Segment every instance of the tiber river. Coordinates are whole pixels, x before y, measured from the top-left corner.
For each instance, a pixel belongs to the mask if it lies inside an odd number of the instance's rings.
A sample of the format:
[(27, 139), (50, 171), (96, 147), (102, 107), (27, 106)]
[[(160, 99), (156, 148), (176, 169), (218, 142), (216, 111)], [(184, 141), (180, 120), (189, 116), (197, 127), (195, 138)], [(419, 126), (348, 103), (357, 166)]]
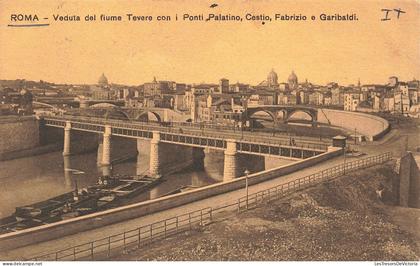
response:
[[(103, 168), (97, 166), (97, 154), (94, 152), (76, 155), (64, 158), (61, 152), (52, 152), (46, 154), (0, 162), (0, 217), (4, 217), (14, 213), (15, 207), (26, 205), (47, 199), (72, 190), (77, 182), (78, 189), (79, 188), (94, 184), (99, 176), (110, 170)], [(136, 201), (142, 201), (159, 197), (188, 184), (199, 187), (219, 182), (222, 180), (223, 172), (223, 152), (208, 154), (206, 153), (204, 170), (187, 169), (177, 173), (165, 176), (165, 181), (161, 183), (150, 191), (142, 194), (135, 198)], [(142, 154), (131, 160), (113, 165), (112, 170), (112, 174), (126, 174), (130, 175), (141, 174), (147, 171), (149, 164), (149, 160), (148, 155)], [(267, 169), (290, 163), (290, 161), (271, 158), (266, 158), (265, 164)]]

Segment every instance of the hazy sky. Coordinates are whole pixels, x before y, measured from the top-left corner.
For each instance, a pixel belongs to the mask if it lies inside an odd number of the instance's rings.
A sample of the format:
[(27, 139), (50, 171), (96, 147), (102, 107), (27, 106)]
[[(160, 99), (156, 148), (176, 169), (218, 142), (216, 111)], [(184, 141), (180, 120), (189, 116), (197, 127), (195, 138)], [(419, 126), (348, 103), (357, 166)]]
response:
[[(10, 79), (23, 78), (33, 80), (44, 80), (61, 83), (95, 83), (103, 71), (111, 82), (134, 85), (153, 80), (153, 75), (162, 80), (172, 80), (189, 83), (216, 82), (224, 76), (232, 82), (257, 83), (265, 79), (271, 68), (275, 69), (281, 82), (285, 81), (293, 69), (301, 81), (307, 79), (312, 82), (322, 84), (333, 80), (343, 84), (356, 83), (359, 77), (362, 83), (386, 83), (388, 76), (396, 75), (405, 80), (420, 77), (420, 5), (418, 1), (372, 1), (368, 0), (354, 1), (284, 1), (255, 0), (251, 1), (188, 0), (120, 1), (106, 0), (74, 1), (44, 1), (0, 0), (0, 79)], [(203, 14), (214, 13), (243, 15), (247, 13), (271, 15), (278, 14), (302, 14), (307, 16), (307, 21), (286, 22), (282, 21), (267, 22), (264, 26), (261, 22), (185, 22), (181, 20), (168, 22), (84, 22), (86, 14), (100, 14), (124, 16), (129, 13), (140, 15), (164, 15)], [(13, 23), (10, 19), (12, 13), (37, 14), (39, 18), (48, 17), (49, 27), (15, 28), (6, 26)], [(333, 14), (357, 13), (359, 20), (355, 22), (321, 22), (318, 17), (322, 13)], [(53, 14), (68, 15), (79, 15), (82, 21), (73, 23), (57, 22), (53, 20)], [(390, 21), (380, 21), (384, 14), (382, 8), (401, 8), (405, 12), (397, 21), (396, 12), (389, 13)], [(317, 17), (317, 22), (310, 21), (311, 14)], [(215, 1), (219, 5), (215, 8), (208, 8)]]

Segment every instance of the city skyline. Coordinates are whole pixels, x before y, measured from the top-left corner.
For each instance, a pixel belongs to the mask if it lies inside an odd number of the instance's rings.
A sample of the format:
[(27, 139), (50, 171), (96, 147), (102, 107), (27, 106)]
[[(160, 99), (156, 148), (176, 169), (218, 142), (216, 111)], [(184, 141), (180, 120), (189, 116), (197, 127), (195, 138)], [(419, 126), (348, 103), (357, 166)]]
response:
[[(246, 84), (250, 86), (258, 86), (259, 84), (263, 84), (267, 82), (267, 77), (258, 82), (253, 84), (239, 80), (232, 80), (224, 76), (216, 80), (209, 80), (197, 82), (185, 82), (174, 79), (168, 79), (160, 78), (156, 75), (147, 80), (145, 80), (137, 84), (116, 83), (103, 72), (102, 73), (99, 78), (103, 75), (107, 78), (110, 85), (135, 86), (140, 86), (146, 83), (154, 82), (156, 80), (157, 82), (164, 81), (164, 82), (169, 81), (184, 84), (190, 85), (211, 84), (216, 84), (222, 79), (227, 79), (230, 84), (234, 84), (238, 83), (242, 84)], [(387, 85), (390, 77), (397, 77), (399, 81), (404, 82), (419, 80), (416, 76), (410, 79), (401, 79), (399, 75), (391, 75), (384, 80), (383, 81), (366, 83), (359, 79), (355, 80), (355, 82), (346, 84), (342, 84), (333, 80), (330, 81), (323, 84), (321, 83), (316, 83), (306, 78), (300, 78), (299, 74), (292, 70), (289, 75), (293, 72), (297, 75), (299, 84), (303, 84), (307, 82), (314, 85), (319, 86), (324, 86), (330, 83), (336, 83), (341, 86), (357, 86), (360, 80), (360, 85), (368, 85), (372, 84), (379, 85)], [(88, 83), (67, 83), (58, 81), (58, 82), (53, 81), (44, 79), (32, 79), (20, 78), (12, 79), (2, 78), (0, 75), (0, 80), (23, 80), (37, 82), (41, 81), (54, 84), (61, 85), (93, 85), (98, 84), (98, 77), (95, 81)], [(283, 81), (279, 77), (278, 84), (288, 84), (288, 75)], [(272, 71), (276, 72), (273, 67)]]
[[(420, 57), (418, 35), (420, 27), (420, 15), (418, 2), (412, 1), (354, 1), (350, 3), (307, 1), (297, 7), (291, 0), (280, 3), (272, 1), (253, 3), (237, 1), (221, 1), (216, 11), (209, 9), (205, 2), (146, 1), (110, 1), (105, 4), (93, 1), (84, 3), (68, 2), (58, 6), (51, 1), (40, 3), (19, 2), (18, 11), (16, 2), (0, 3), (0, 25), (7, 25), (12, 12), (35, 13), (52, 18), (54, 14), (66, 15), (95, 13), (111, 15), (108, 10), (113, 10), (113, 14), (141, 13), (154, 15), (161, 14), (189, 13), (194, 14), (214, 12), (269, 14), (274, 12), (310, 15), (323, 12), (334, 13), (357, 13), (359, 20), (355, 22), (269, 22), (264, 25), (260, 22), (233, 23), (157, 22), (135, 24), (126, 21), (121, 23), (77, 22), (68, 23), (54, 22), (49, 27), (37, 29), (23, 29), (4, 27), (0, 30), (0, 38), (8, 41), (0, 44), (0, 79), (44, 80), (56, 83), (79, 84), (94, 84), (101, 73), (105, 73), (111, 82), (118, 84), (137, 85), (153, 80), (154, 75), (160, 80), (172, 80), (184, 83), (216, 82), (221, 78), (227, 78), (233, 83), (238, 82), (256, 84), (264, 80), (272, 68), (277, 72), (280, 82), (285, 82), (293, 69), (300, 79), (322, 85), (332, 81), (343, 85), (356, 84), (359, 78), (363, 84), (385, 84), (390, 76), (397, 76), (402, 80), (418, 79)], [(398, 7), (406, 11), (399, 20), (381, 21), (381, 8)]]

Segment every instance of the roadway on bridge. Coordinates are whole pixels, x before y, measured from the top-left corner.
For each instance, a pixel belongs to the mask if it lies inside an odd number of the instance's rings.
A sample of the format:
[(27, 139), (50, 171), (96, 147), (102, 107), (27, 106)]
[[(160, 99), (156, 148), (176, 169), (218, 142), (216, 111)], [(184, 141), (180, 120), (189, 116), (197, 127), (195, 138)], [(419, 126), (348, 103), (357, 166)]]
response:
[[(0, 252), (0, 259), (5, 260), (18, 260), (24, 258), (28, 258), (65, 248), (70, 247), (76, 244), (80, 244), (111, 235), (120, 233), (126, 230), (132, 229), (178, 215), (207, 207), (215, 207), (234, 202), (239, 198), (245, 196), (245, 190), (241, 189), (201, 200), (178, 207), (122, 222), (106, 226), (99, 229), (94, 229), (71, 235), (62, 238), (31, 245), (13, 250)], [(340, 156), (320, 164), (300, 170), (296, 172), (263, 182), (249, 187), (249, 193), (253, 193), (265, 189), (291, 181), (334, 166), (343, 163), (343, 157)], [(346, 162), (360, 159), (360, 157), (356, 158), (347, 157)]]
[(107, 124), (113, 126), (137, 129), (141, 130), (167, 132), (182, 135), (189, 134), (199, 136), (205, 136), (213, 138), (242, 140), (252, 142), (261, 143), (280, 144), (287, 146), (290, 144), (290, 140), (294, 139), (296, 146), (320, 148), (326, 151), (326, 147), (331, 144), (330, 140), (325, 138), (321, 140), (313, 137), (299, 136), (291, 136), (279, 133), (273, 134), (262, 132), (242, 131), (238, 128), (236, 129), (220, 126), (208, 125), (204, 126), (198, 123), (187, 123), (175, 122), (170, 125), (172, 126), (163, 126), (157, 123), (131, 121), (108, 119), (71, 116), (59, 116), (45, 117), (48, 119), (63, 121), (71, 121), (89, 124), (103, 125)]

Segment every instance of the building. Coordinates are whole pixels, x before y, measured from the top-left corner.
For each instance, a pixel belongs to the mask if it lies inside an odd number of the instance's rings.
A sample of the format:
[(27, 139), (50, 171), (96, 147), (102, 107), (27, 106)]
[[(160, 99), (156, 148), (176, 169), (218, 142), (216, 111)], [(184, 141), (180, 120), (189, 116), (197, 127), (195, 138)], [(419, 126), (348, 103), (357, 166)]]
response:
[(129, 107), (137, 108), (140, 107), (144, 107), (144, 97), (137, 92), (138, 93), (136, 93), (127, 99), (126, 104)]
[(107, 86), (99, 86), (94, 85), (90, 86), (91, 95), (93, 100), (111, 100), (113, 97), (112, 93), (109, 87)]
[(309, 104), (314, 105), (323, 105), (324, 103), (324, 96), (322, 92), (318, 91), (313, 91), (315, 92), (309, 93), (309, 100), (308, 98)]
[(297, 104), (297, 100), (296, 95), (289, 93), (282, 93), (282, 92), (278, 94), (278, 104), (283, 105), (295, 105)]
[(146, 83), (143, 84), (144, 96), (146, 97), (161, 96), (164, 94), (169, 94), (170, 92), (170, 86), (171, 86), (170, 82), (164, 81), (157, 81), (155, 77), (152, 82)]
[(98, 80), (98, 86), (108, 86), (109, 84), (108, 85), (108, 80), (104, 74), (103, 72), (102, 74)]
[(284, 92), (288, 91), (289, 89), (288, 83), (280, 83), (279, 86), (279, 91)]
[(223, 78), (219, 80), (219, 89), (218, 93), (223, 93), (225, 94), (230, 92), (229, 81), (228, 79)]
[(344, 93), (344, 110), (349, 111), (356, 111), (361, 101), (360, 97), (360, 93), (355, 91), (349, 91)]
[(398, 82), (398, 77), (394, 76), (390, 76), (392, 77), (389, 77), (388, 82), (388, 86), (393, 87), (397, 86)]
[(417, 105), (419, 101), (419, 92), (418, 88), (410, 87), (408, 87), (408, 94), (410, 102), (410, 106)]
[(278, 96), (276, 92), (263, 91), (259, 91), (259, 92), (250, 95), (250, 96), (247, 100), (247, 106), (254, 106), (269, 105), (273, 105), (277, 104), (277, 98)]
[(394, 95), (390, 95), (389, 97), (388, 95), (383, 98), (383, 106), (382, 110), (385, 111), (394, 112), (395, 108), (395, 100)]
[(332, 104), (332, 97), (330, 92), (326, 92), (328, 93), (325, 93), (324, 98), (323, 105), (326, 106), (331, 106)]
[(408, 96), (409, 94), (408, 84), (404, 82), (400, 82), (399, 84), (398, 82), (397, 91), (400, 91), (403, 95)]
[(210, 94), (197, 96), (196, 95), (194, 108), (192, 108), (192, 121), (199, 122), (207, 122), (223, 124), (234, 124), (238, 122), (241, 115), (245, 109), (242, 105), (243, 99), (241, 96), (238, 97), (231, 94)]
[(174, 83), (172, 87), (172, 89), (174, 92), (175, 93), (181, 94), (185, 92), (187, 88), (187, 85), (184, 83)]
[(249, 84), (243, 84), (238, 82), (234, 84), (231, 84), (230, 87), (230, 92), (235, 93), (247, 93), (250, 89), (250, 88)]
[(294, 72), (293, 70), (292, 73), (289, 75), (288, 80), (288, 86), (290, 90), (297, 90), (299, 88), (298, 79), (295, 73)]
[(196, 95), (200, 95), (214, 93), (220, 93), (219, 89), (220, 89), (219, 85), (215, 84), (193, 84), (191, 88), (191, 92)]
[(402, 92), (398, 91), (394, 93), (394, 111), (398, 113), (405, 114), (406, 114), (409, 112), (410, 106), (410, 102), (409, 97), (408, 95), (404, 95)]
[(416, 104), (418, 105), (415, 105), (411, 106), (409, 112), (409, 116), (415, 118), (420, 118), (420, 105)]
[(344, 94), (343, 90), (339, 87), (334, 87), (336, 88), (331, 89), (331, 104), (335, 106), (343, 106), (344, 104)]
[(267, 77), (267, 86), (270, 87), (278, 87), (279, 83), (278, 85), (278, 76), (276, 72), (275, 73), (273, 68), (269, 73)]
[(33, 112), (32, 101), (33, 103), (33, 95), (30, 91), (26, 89), (22, 89), (18, 91), (8, 88), (2, 88), (0, 91), (0, 115), (9, 115), (13, 114), (26, 115), (31, 115)]
[(299, 90), (296, 95), (297, 99), (297, 104), (309, 104), (309, 92), (304, 90)]
[(174, 109), (177, 110), (181, 111), (185, 111), (189, 110), (185, 102), (185, 94), (183, 93), (175, 93), (174, 95), (173, 93), (174, 101)]

